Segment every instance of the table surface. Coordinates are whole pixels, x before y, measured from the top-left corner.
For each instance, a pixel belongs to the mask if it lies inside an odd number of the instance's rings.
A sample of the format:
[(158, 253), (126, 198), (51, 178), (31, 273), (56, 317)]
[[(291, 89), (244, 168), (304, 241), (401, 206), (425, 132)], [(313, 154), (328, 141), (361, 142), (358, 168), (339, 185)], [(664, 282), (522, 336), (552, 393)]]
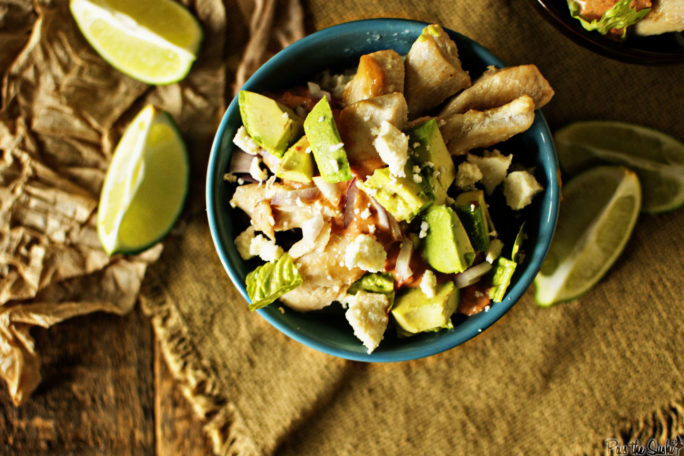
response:
[(27, 403), (15, 409), (4, 385), (0, 389), (0, 455), (88, 454), (127, 455), (181, 455), (190, 456), (211, 454), (210, 445), (201, 429), (201, 421), (197, 419), (168, 370), (157, 343), (149, 320), (138, 307), (125, 317), (99, 313), (70, 320), (46, 330), (37, 328), (33, 331), (42, 362), (43, 381)]

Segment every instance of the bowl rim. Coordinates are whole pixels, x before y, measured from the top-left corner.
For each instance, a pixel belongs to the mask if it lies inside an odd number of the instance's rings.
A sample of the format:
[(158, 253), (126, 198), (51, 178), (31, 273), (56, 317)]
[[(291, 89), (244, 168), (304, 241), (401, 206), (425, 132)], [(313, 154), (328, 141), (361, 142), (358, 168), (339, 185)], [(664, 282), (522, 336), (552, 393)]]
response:
[[(522, 296), (530, 286), (549, 248), (556, 226), (560, 196), (560, 189), (557, 177), (558, 162), (550, 129), (541, 111), (536, 110), (534, 125), (540, 130), (540, 136), (536, 140), (545, 151), (549, 165), (545, 169), (548, 185), (544, 191), (548, 193), (543, 200), (539, 218), (546, 217), (539, 233), (537, 243), (529, 247), (528, 256), (532, 259), (520, 276), (507, 292), (504, 300), (491, 307), (490, 311), (481, 313), (476, 326), (471, 316), (458, 325), (458, 331), (446, 332), (440, 337), (429, 343), (394, 351), (385, 352), (377, 350), (369, 354), (332, 347), (323, 340), (304, 334), (281, 319), (282, 315), (272, 305), (257, 311), (265, 320), (285, 335), (311, 348), (330, 355), (350, 360), (368, 362), (391, 362), (404, 361), (431, 356), (455, 347), (478, 335), (502, 317)], [(211, 236), (217, 253), (224, 268), (234, 285), (245, 300), (250, 301), (242, 279), (231, 262), (230, 257), (222, 240), (221, 228), (218, 223), (220, 210), (226, 210), (228, 203), (217, 199), (218, 183), (222, 181), (224, 170), (218, 170), (219, 155), (226, 141), (225, 134), (232, 114), (237, 108), (237, 97), (234, 97), (223, 115), (212, 144), (206, 175), (206, 196), (207, 214)], [(292, 52), (309, 47), (321, 40), (329, 39), (343, 31), (375, 31), (380, 24), (405, 25), (421, 29), (430, 23), (406, 19), (384, 18), (373, 18), (340, 23), (313, 33), (292, 44), (269, 59), (247, 81), (243, 88), (250, 88), (250, 81), (258, 80), (263, 74), (267, 74)], [(466, 42), (477, 51), (479, 57), (487, 56), (486, 64), (505, 65), (487, 49), (473, 40), (459, 33), (444, 27), (450, 35)]]
[[(594, 52), (621, 62), (643, 65), (661, 65), (680, 64), (684, 63), (684, 45), (678, 50), (672, 52), (653, 50), (637, 47), (631, 47), (621, 42), (605, 37), (598, 33), (585, 30), (577, 20), (571, 17), (565, 0), (529, 0), (544, 19), (572, 41)], [(637, 38), (643, 42), (650, 40), (658, 40), (660, 36)], [(558, 5), (562, 1), (563, 7)]]

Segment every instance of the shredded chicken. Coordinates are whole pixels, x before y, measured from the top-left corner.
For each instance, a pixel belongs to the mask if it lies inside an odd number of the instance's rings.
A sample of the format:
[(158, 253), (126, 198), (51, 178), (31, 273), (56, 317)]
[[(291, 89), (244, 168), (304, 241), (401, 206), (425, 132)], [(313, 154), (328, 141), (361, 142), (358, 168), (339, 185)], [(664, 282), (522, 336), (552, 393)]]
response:
[(283, 295), (280, 300), (289, 307), (298, 311), (309, 311), (323, 308), (335, 301), (339, 301), (344, 297), (349, 286), (361, 277), (365, 272), (359, 268), (348, 269), (345, 265), (345, 252), (354, 239), (347, 236), (332, 235), (324, 249), (310, 252), (295, 260), (295, 264), (303, 280), (303, 284)]

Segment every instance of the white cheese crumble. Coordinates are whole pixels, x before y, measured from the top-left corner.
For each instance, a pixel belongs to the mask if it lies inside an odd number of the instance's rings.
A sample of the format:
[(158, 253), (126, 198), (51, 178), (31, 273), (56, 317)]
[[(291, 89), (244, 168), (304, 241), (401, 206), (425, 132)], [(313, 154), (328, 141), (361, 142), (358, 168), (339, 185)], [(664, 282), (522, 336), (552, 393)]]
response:
[(341, 142), (333, 145), (331, 145), (329, 147), (329, 151), (332, 152), (338, 151), (344, 147), (344, 143)]
[(361, 234), (355, 238), (345, 253), (345, 264), (348, 269), (358, 268), (370, 272), (379, 272), (384, 270), (384, 265), (387, 255), (383, 245), (370, 236), (365, 234)]
[(429, 225), (426, 221), (422, 221), (420, 227), (419, 238), (425, 238), (427, 235), (429, 227)]
[(387, 328), (388, 320), (387, 309), (389, 305), (389, 298), (384, 294), (360, 291), (352, 296), (348, 296), (343, 300), (348, 304), (348, 308), (345, 313), (345, 317), (353, 329), (355, 335), (363, 344), (367, 348), (368, 353), (372, 353), (379, 345)]
[(321, 86), (319, 84), (312, 82), (307, 82), (307, 87), (311, 96), (318, 99), (325, 97), (330, 101), (331, 99), (331, 94), (326, 91), (322, 90)]
[(421, 291), (429, 298), (433, 298), (436, 294), (436, 288), (437, 284), (436, 275), (431, 270), (427, 269), (423, 274), (419, 284)]
[(244, 126), (240, 126), (237, 131), (233, 139), (233, 143), (242, 150), (247, 153), (253, 155), (258, 155), (261, 148), (247, 132)]
[(512, 161), (512, 153), (504, 157), (497, 149), (490, 151), (484, 151), (482, 157), (468, 153), (467, 157), (467, 161), (477, 166), (483, 175), (482, 180), (486, 193), (491, 194), (498, 185), (504, 181), (508, 169)]
[(339, 170), (339, 165), (337, 161), (337, 160), (331, 158), (329, 161), (330, 167), (333, 172), (338, 172)]
[(253, 226), (250, 226), (241, 233), (235, 238), (235, 246), (242, 259), (247, 260), (255, 256), (259, 256), (263, 260), (268, 262), (273, 261), (282, 255), (284, 251), (280, 246), (276, 245), (274, 241), (268, 239), (260, 234), (255, 236), (255, 230)]
[(404, 169), (408, 158), (408, 136), (403, 133), (388, 121), (383, 120), (377, 135), (373, 142), (373, 144), (383, 162), (387, 164), (391, 175), (402, 177), (406, 176)]
[(504, 182), (504, 194), (508, 206), (515, 210), (519, 210), (525, 207), (531, 203), (532, 199), (535, 195), (543, 190), (541, 186), (536, 180), (533, 175), (526, 171), (515, 171), (508, 174)]
[(421, 175), (419, 174), (413, 174), (412, 176), (412, 180), (416, 183), (421, 183), (423, 179)]
[(469, 189), (473, 187), (475, 183), (479, 182), (483, 177), (483, 173), (477, 165), (467, 162), (462, 162), (458, 167), (458, 168), (455, 180), (455, 184), (458, 188), (465, 189)]
[(248, 228), (243, 231), (235, 238), (234, 243), (237, 250), (240, 256), (244, 261), (252, 257), (250, 252), (250, 248), (251, 240), (254, 238), (255, 230), (253, 226), (249, 226)]

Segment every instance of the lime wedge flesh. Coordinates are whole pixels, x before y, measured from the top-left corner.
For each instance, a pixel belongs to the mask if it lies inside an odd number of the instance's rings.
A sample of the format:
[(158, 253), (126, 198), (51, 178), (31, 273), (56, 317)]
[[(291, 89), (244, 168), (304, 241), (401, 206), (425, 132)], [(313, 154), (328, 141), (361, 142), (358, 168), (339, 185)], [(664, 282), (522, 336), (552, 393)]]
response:
[(110, 254), (119, 253), (135, 253), (143, 250), (160, 240), (171, 228), (180, 214), (188, 190), (189, 170), (187, 153), (183, 140), (169, 114), (150, 105), (140, 112), (126, 129), (114, 152), (101, 192), (97, 223), (98, 234), (105, 251)]
[(572, 176), (588, 168), (601, 164), (614, 164), (626, 166), (631, 169), (638, 175), (643, 191), (642, 212), (661, 213), (681, 207), (684, 203), (684, 144), (671, 136), (650, 128), (622, 122), (608, 121), (586, 121), (571, 124), (557, 131), (554, 136), (560, 164), (562, 169), (567, 175)]
[(82, 33), (94, 49), (109, 63), (123, 73), (143, 82), (154, 84), (167, 84), (179, 81), (186, 76), (196, 58), (203, 35), (199, 22), (185, 7), (172, 0), (70, 0), (71, 12)]
[(548, 306), (555, 303), (574, 299), (585, 293), (603, 277), (623, 250), (631, 234), (639, 213), (641, 204), (641, 186), (635, 173), (623, 166), (600, 166), (589, 169), (573, 178), (564, 186), (557, 227), (550, 249), (535, 280), (535, 301), (541, 306)]

